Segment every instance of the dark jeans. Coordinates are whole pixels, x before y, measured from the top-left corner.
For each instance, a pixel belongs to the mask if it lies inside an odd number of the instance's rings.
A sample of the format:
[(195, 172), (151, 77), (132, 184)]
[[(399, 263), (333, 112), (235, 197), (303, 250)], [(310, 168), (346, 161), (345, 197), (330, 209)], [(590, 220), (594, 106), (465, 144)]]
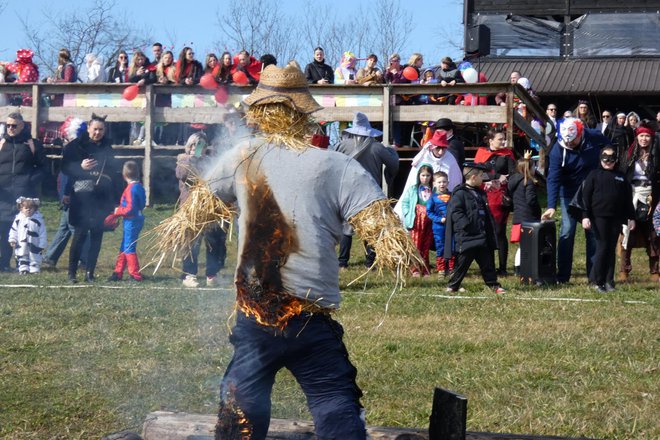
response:
[[(561, 223), (557, 251), (557, 282), (564, 283), (569, 281), (572, 273), (574, 244), (577, 222), (577, 220), (568, 213), (568, 206), (571, 200), (567, 198), (560, 197), (561, 213)], [(586, 246), (586, 262), (587, 276), (591, 279), (592, 264), (596, 249), (596, 242), (595, 235), (592, 230), (585, 230)]]
[[(55, 266), (65, 249), (67, 244), (75, 229), (69, 222), (69, 213), (68, 209), (63, 209), (61, 215), (59, 225), (44, 257), (45, 261), (50, 262)], [(86, 264), (86, 258), (89, 248), (89, 240), (86, 239), (83, 246), (80, 258), (81, 263)]]
[(68, 273), (70, 277), (75, 277), (78, 267), (78, 263), (81, 257), (84, 244), (89, 235), (89, 249), (85, 258), (86, 264), (86, 271), (93, 275), (95, 270), (102, 243), (103, 235), (103, 228), (96, 228), (92, 229), (79, 227), (74, 230), (69, 256)]
[(493, 251), (485, 247), (478, 247), (456, 254), (456, 261), (454, 269), (451, 273), (447, 286), (455, 290), (459, 289), (463, 280), (467, 273), (470, 266), (474, 260), (476, 260), (481, 272), (484, 281), (489, 287), (494, 288), (501, 286), (498, 282), (495, 268)]
[(224, 267), (226, 256), (226, 232), (219, 227), (215, 226), (210, 228), (204, 232), (203, 236), (195, 241), (191, 247), (191, 251), (183, 260), (183, 272), (186, 274), (197, 275), (198, 269), (198, 258), (202, 241), (204, 241), (206, 250), (206, 277), (216, 276), (219, 271)]
[[(348, 267), (348, 266), (352, 244), (352, 236), (348, 235), (342, 235), (341, 240), (340, 238), (339, 255), (338, 259), (340, 267)], [(365, 241), (364, 244), (366, 253), (365, 258), (365, 266), (370, 267), (373, 265), (376, 256), (375, 252), (371, 246), (370, 247)]]
[[(252, 440), (266, 439), (270, 419), (272, 388), (278, 371), (286, 367), (297, 380), (306, 396), (310, 412), (313, 418), (317, 439), (362, 440), (366, 438), (365, 426), (360, 414), (362, 409), (359, 400), (363, 393), (355, 382), (357, 371), (350, 361), (343, 340), (343, 328), (328, 315), (304, 313), (289, 320), (287, 327), (282, 331), (260, 325), (254, 319), (248, 318), (242, 313), (238, 313), (236, 324), (229, 339), (234, 347), (234, 354), (221, 384), (220, 416), (233, 403), (242, 410), (253, 428)], [(216, 433), (216, 439), (225, 438), (220, 427)]]
[(603, 286), (606, 282), (614, 286), (614, 271), (616, 259), (616, 249), (617, 241), (622, 229), (622, 223), (620, 219), (615, 218), (595, 217), (592, 223), (592, 228), (596, 237), (596, 250), (594, 260), (592, 275), (592, 281), (599, 286)]
[(9, 268), (11, 259), (12, 259), (13, 249), (9, 244), (8, 240), (9, 232), (11, 228), (13, 221), (7, 221), (9, 222), (3, 221), (5, 222), (0, 222), (0, 269)]

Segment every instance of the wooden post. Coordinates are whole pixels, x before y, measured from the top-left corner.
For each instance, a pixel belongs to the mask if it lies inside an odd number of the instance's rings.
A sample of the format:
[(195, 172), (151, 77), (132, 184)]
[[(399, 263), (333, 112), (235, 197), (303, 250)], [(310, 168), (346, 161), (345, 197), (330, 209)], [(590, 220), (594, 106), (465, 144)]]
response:
[(38, 83), (32, 84), (32, 100), (31, 117), (32, 121), (31, 126), (31, 137), (37, 140), (39, 131), (38, 130), (39, 123), (40, 103), (40, 88)]
[[(383, 104), (383, 145), (389, 145), (390, 121), (391, 114), (390, 103), (390, 86), (382, 87), (383, 96), (382, 100)], [(381, 179), (383, 191), (385, 195), (389, 197), (389, 190), (387, 182), (384, 176), (384, 169), (385, 168), (381, 167)]]
[(146, 100), (145, 119), (144, 123), (145, 131), (145, 136), (144, 140), (145, 144), (144, 149), (143, 172), (143, 182), (146, 194), (146, 206), (150, 206), (152, 161), (152, 149), (153, 127), (152, 119), (155, 102), (154, 103), (153, 85), (147, 85), (145, 90)]
[(466, 440), (467, 403), (467, 397), (441, 388), (435, 388), (429, 428), (429, 440)]
[(512, 150), (514, 146), (513, 141), (514, 113), (513, 101), (514, 99), (513, 86), (509, 85), (507, 88), (506, 97), (506, 107), (507, 129), (506, 134), (507, 144)]

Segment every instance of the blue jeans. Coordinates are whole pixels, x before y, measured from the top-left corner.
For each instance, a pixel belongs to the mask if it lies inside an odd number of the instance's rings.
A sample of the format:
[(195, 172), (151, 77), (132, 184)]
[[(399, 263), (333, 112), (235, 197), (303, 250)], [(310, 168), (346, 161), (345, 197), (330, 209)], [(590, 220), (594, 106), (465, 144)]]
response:
[(184, 257), (182, 266), (184, 274), (197, 275), (198, 269), (198, 258), (202, 240), (204, 241), (206, 250), (206, 277), (216, 276), (219, 271), (224, 267), (226, 256), (226, 233), (222, 228), (215, 226), (205, 231), (202, 237), (197, 239), (191, 246), (191, 251), (188, 255)]
[[(561, 283), (570, 281), (573, 263), (573, 254), (577, 220), (568, 213), (568, 206), (571, 200), (570, 198), (566, 198), (560, 197), (561, 219), (561, 223), (557, 251), (557, 281)], [(586, 265), (587, 275), (591, 281), (591, 274), (596, 248), (596, 239), (593, 230), (585, 230), (586, 244)]]
[(287, 327), (282, 331), (261, 325), (239, 312), (230, 340), (234, 347), (234, 354), (225, 374), (221, 387), (221, 400), (216, 439), (226, 438), (226, 428), (220, 421), (229, 419), (233, 404), (242, 411), (252, 427), (252, 440), (265, 439), (270, 421), (272, 388), (278, 371), (283, 368), (289, 369), (300, 385), (307, 398), (307, 402), (315, 424), (317, 439), (365, 440), (366, 436), (365, 425), (360, 416), (362, 408), (359, 401), (362, 393), (355, 381), (357, 371), (350, 361), (343, 340), (343, 328), (328, 315), (304, 313), (289, 320)]

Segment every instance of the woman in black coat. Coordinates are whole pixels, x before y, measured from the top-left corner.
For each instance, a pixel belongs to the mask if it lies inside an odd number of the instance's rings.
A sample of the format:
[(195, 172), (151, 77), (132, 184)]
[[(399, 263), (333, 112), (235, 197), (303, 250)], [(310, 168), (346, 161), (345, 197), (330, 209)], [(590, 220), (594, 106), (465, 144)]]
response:
[(85, 238), (89, 233), (90, 246), (86, 262), (85, 281), (91, 282), (94, 278), (94, 273), (103, 238), (103, 223), (106, 216), (110, 214), (119, 198), (117, 187), (118, 178), (114, 155), (110, 141), (105, 135), (105, 119), (94, 115), (88, 124), (88, 130), (83, 135), (67, 144), (63, 152), (62, 171), (69, 178), (65, 191), (65, 197), (69, 197), (69, 223), (75, 227), (69, 257), (68, 277), (71, 283), (77, 282), (76, 274)]

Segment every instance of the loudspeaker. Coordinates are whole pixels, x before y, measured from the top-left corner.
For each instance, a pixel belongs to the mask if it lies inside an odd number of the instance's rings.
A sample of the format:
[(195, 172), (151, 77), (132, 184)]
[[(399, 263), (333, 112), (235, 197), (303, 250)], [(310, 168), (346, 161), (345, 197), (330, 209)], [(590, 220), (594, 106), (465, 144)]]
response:
[(554, 221), (544, 221), (542, 222), (523, 222), (521, 226), (520, 248), (521, 252), (520, 278), (523, 283), (536, 284), (556, 284), (556, 229)]
[(490, 30), (488, 26), (484, 25), (479, 25), (467, 28), (465, 44), (465, 53), (480, 56), (486, 56), (490, 54), (490, 48), (491, 44), (490, 37)]

